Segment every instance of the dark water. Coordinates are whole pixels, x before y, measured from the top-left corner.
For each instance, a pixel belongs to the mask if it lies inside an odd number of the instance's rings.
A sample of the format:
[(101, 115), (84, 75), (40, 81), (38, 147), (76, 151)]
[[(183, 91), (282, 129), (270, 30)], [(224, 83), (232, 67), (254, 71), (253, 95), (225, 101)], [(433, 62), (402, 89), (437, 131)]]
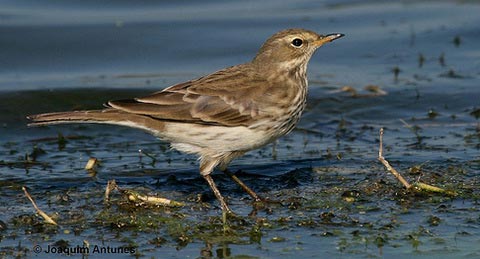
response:
[[(479, 206), (480, 134), (479, 118), (480, 90), (478, 78), (480, 74), (480, 6), (477, 1), (401, 2), (357, 1), (246, 1), (231, 3), (220, 1), (183, 1), (177, 2), (125, 1), (1, 1), (0, 9), (0, 256), (51, 258), (50, 254), (33, 252), (35, 244), (45, 249), (66, 241), (69, 247), (82, 246), (85, 239), (93, 246), (134, 246), (138, 256), (161, 258), (276, 258), (280, 257), (391, 258), (471, 258), (480, 256)], [(207, 186), (198, 174), (195, 158), (169, 149), (167, 145), (140, 131), (120, 127), (85, 125), (27, 128), (25, 115), (39, 112), (99, 108), (106, 100), (141, 95), (232, 65), (250, 60), (266, 38), (277, 31), (291, 27), (302, 27), (322, 33), (342, 32), (347, 36), (319, 49), (309, 64), (310, 93), (308, 107), (297, 129), (277, 143), (247, 154), (232, 163), (231, 169), (262, 195), (281, 202), (259, 210), (256, 216), (247, 216), (252, 210), (251, 201), (222, 174), (213, 175), (235, 211), (245, 219), (232, 223), (233, 233), (224, 233), (219, 222), (220, 211)], [(112, 178), (122, 187), (186, 202), (187, 206), (179, 209), (123, 207), (118, 192), (112, 205), (103, 204), (103, 189)], [(385, 130), (385, 157), (409, 179), (457, 191), (457, 197), (434, 194), (415, 194), (407, 191), (377, 162), (379, 129), (383, 126)], [(20, 189), (25, 185), (46, 213), (58, 213), (59, 228), (44, 225)], [(94, 176), (83, 169), (90, 156), (100, 159), (101, 165)], [(363, 88), (369, 85), (377, 86), (388, 94), (376, 95)], [(340, 91), (348, 85), (358, 94)], [(102, 256), (119, 257), (134, 256), (111, 253)], [(203, 196), (203, 202), (197, 202), (197, 195)], [(24, 162), (35, 157), (35, 163)], [(59, 134), (67, 139), (59, 142)]]

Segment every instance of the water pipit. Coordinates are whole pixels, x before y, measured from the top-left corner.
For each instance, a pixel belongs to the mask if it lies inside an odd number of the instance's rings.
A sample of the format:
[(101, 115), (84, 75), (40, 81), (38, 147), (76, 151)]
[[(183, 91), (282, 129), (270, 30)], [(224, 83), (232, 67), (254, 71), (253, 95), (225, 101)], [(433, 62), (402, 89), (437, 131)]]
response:
[[(230, 213), (231, 211), (210, 175), (216, 167), (225, 172), (229, 163), (246, 152), (263, 146), (290, 132), (296, 125), (306, 105), (307, 87), (306, 71), (308, 62), (315, 50), (326, 43), (342, 37), (339, 33), (323, 35), (304, 29), (288, 29), (276, 33), (265, 42), (253, 60), (247, 63), (233, 66), (199, 78), (172, 86), (148, 96), (124, 100), (109, 101), (104, 109), (50, 113), (28, 116), (32, 121), (31, 125), (43, 125), (65, 123), (97, 123), (121, 125), (145, 130), (162, 139), (171, 143), (171, 147), (184, 152), (198, 155), (200, 162), (200, 174), (205, 178), (219, 202), (223, 211)], [(228, 174), (257, 201), (261, 198), (234, 175)]]

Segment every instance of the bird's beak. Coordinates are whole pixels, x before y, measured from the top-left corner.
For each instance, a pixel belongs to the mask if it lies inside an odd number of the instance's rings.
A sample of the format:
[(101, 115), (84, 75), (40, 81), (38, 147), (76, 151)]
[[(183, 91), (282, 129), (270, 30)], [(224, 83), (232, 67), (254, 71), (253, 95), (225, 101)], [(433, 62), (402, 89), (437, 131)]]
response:
[(321, 39), (316, 40), (315, 43), (318, 46), (320, 46), (328, 42), (335, 40), (344, 36), (344, 34), (338, 33), (332, 33), (334, 34), (329, 34), (320, 38)]

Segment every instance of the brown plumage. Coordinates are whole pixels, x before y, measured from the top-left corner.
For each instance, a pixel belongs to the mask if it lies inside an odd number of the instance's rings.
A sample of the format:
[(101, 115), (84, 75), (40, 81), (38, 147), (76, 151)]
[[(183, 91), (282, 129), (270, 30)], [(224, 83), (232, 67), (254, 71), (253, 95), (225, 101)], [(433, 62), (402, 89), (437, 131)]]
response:
[[(108, 108), (101, 110), (51, 113), (28, 116), (32, 121), (31, 126), (64, 123), (100, 123), (121, 125), (143, 129), (166, 141), (170, 142), (172, 147), (182, 151), (199, 155), (200, 159), (200, 172), (207, 181), (226, 212), (231, 212), (214, 183), (210, 175), (215, 167), (225, 170), (230, 161), (250, 150), (261, 147), (290, 132), (296, 125), (306, 104), (307, 86), (306, 68), (309, 60), (315, 50), (323, 44), (344, 36), (341, 34), (319, 35), (311, 31), (300, 29), (289, 29), (277, 33), (266, 41), (256, 56), (251, 62), (227, 68), (197, 79), (175, 85), (145, 97), (108, 102)], [(258, 196), (237, 178), (233, 177), (252, 197), (258, 200)]]

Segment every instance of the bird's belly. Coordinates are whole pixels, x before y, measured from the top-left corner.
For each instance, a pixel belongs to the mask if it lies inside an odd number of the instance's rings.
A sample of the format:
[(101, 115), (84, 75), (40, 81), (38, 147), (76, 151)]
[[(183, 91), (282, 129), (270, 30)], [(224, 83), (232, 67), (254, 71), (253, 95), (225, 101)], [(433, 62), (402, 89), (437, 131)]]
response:
[(269, 132), (257, 129), (251, 129), (242, 126), (234, 127), (227, 127), (207, 125), (180, 123), (168, 123), (163, 131), (158, 133), (158, 137), (173, 143), (181, 143), (186, 144), (200, 148), (206, 148), (210, 150), (214, 150), (220, 152), (243, 151), (247, 151), (261, 147), (273, 141), (276, 137)]

